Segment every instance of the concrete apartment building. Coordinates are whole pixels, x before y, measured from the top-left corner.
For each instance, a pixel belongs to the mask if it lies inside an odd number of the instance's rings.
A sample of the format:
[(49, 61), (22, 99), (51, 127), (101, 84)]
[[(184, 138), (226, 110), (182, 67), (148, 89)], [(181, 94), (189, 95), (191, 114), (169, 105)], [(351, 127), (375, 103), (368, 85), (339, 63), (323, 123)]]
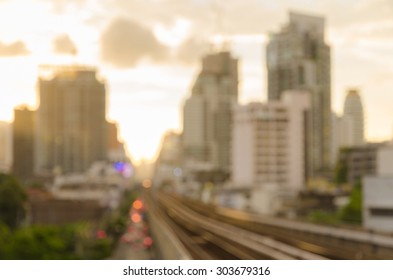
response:
[(50, 73), (50, 77), (42, 76), (38, 79), (39, 97), (39, 106), (36, 119), (36, 149), (35, 166), (37, 174), (44, 175), (63, 174), (86, 171), (93, 162), (107, 159), (107, 135), (106, 108), (106, 96), (105, 83), (96, 77), (97, 73), (95, 68), (83, 66), (49, 66), (43, 69)]
[(306, 159), (308, 151), (307, 136), (307, 123), (311, 102), (309, 93), (302, 91), (287, 91), (281, 96), (281, 100), (273, 101), (266, 103), (253, 103), (243, 106), (237, 106), (234, 112), (234, 121), (232, 151), (232, 183), (234, 188), (252, 190), (251, 201), (253, 210), (265, 213), (274, 213), (275, 209), (270, 206), (271, 201), (277, 200), (276, 208), (280, 207), (280, 196), (294, 196), (305, 187), (306, 173)]
[(338, 162), (338, 168), (343, 168), (346, 182), (353, 185), (354, 184), (361, 181), (364, 176), (371, 175), (376, 175), (378, 166), (377, 159), (377, 153), (380, 148), (384, 146), (384, 143), (371, 143), (365, 145), (343, 148), (340, 150)]
[(324, 176), (331, 165), (331, 91), (330, 48), (325, 41), (325, 19), (321, 17), (289, 12), (289, 22), (281, 28), (279, 32), (271, 33), (267, 49), (266, 56), (268, 80), (268, 101), (280, 100), (282, 93), (286, 90), (308, 90), (311, 94), (311, 106), (310, 124), (307, 136), (308, 140), (310, 153), (307, 156), (307, 177)]

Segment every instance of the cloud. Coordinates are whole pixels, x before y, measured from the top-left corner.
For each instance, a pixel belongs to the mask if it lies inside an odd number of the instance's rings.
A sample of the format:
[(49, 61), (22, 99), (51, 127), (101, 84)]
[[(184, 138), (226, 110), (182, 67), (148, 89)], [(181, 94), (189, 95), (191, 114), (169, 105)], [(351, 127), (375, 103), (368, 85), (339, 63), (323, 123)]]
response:
[(7, 44), (0, 42), (0, 57), (5, 57), (26, 55), (30, 53), (28, 49), (26, 48), (25, 44), (21, 41), (15, 41), (17, 42), (12, 42), (14, 43)]
[(42, 0), (48, 2), (52, 5), (52, 6), (55, 13), (59, 14), (67, 12), (69, 9), (70, 8), (81, 8), (85, 6), (87, 2), (86, 0)]
[(55, 53), (62, 54), (75, 54), (77, 53), (77, 49), (74, 43), (71, 39), (67, 34), (63, 34), (56, 37), (53, 42), (53, 48)]
[(207, 41), (201, 39), (197, 39), (194, 37), (190, 37), (185, 41), (176, 49), (175, 56), (176, 61), (177, 61), (184, 64), (193, 64), (199, 61), (203, 54), (207, 52), (209, 46)]
[(132, 20), (121, 18), (117, 18), (111, 22), (101, 35), (100, 45), (101, 49), (101, 57), (103, 61), (118, 67), (123, 68), (135, 66), (142, 59), (147, 58), (157, 62), (165, 60), (168, 56), (168, 48), (157, 41), (151, 30)]
[(265, 0), (228, 0), (224, 1), (214, 0), (155, 0), (154, 5), (149, 1), (134, 1), (112, 0), (105, 3), (107, 9), (120, 14), (132, 16), (135, 20), (152, 23), (152, 22), (171, 23), (177, 17), (184, 17), (190, 20), (199, 32), (208, 36), (217, 33), (223, 33), (228, 35), (264, 33), (277, 30), (287, 21), (289, 10), (324, 16), (327, 20), (327, 28), (333, 27), (340, 28), (360, 23), (373, 22), (384, 19), (391, 19), (393, 15), (393, 0), (326, 0), (322, 1), (300, 0), (281, 0), (277, 1)]

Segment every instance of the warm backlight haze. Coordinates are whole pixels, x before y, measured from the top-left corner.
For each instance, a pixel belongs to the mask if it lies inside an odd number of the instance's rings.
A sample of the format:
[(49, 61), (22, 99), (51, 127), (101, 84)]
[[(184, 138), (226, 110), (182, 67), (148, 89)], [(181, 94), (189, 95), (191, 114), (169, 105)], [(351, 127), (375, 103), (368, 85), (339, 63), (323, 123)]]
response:
[(126, 142), (130, 157), (137, 161), (143, 158), (153, 159), (158, 148), (163, 134), (169, 129), (181, 131), (181, 109), (186, 98), (190, 93), (190, 87), (200, 68), (199, 57), (224, 41), (240, 61), (239, 75), (240, 79), (239, 96), (242, 104), (252, 100), (266, 101), (265, 48), (269, 32), (276, 31), (287, 15), (288, 10), (293, 9), (324, 16), (327, 21), (327, 39), (332, 49), (332, 106), (334, 111), (341, 112), (347, 87), (359, 87), (366, 115), (366, 138), (370, 140), (390, 139), (392, 130), (393, 86), (393, 4), (390, 0), (302, 1), (242, 1), (238, 0), (222, 1), (193, 0), (183, 1), (132, 1), (118, 0), (90, 1), (86, 0), (60, 1), (13, 1), (1, 0), (0, 8), (0, 120), (11, 121), (14, 107), (24, 103), (34, 108), (38, 105), (36, 88), (39, 64), (85, 64), (97, 67), (99, 75), (106, 81), (108, 97), (107, 119), (118, 121), (121, 138)]

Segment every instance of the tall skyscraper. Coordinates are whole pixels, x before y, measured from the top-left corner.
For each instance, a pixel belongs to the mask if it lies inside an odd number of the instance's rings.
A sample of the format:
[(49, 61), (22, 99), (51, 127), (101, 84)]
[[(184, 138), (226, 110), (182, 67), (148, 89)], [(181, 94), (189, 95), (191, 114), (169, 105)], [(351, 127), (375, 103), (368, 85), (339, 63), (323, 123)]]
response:
[(40, 174), (44, 174), (82, 172), (87, 170), (93, 162), (107, 159), (107, 138), (106, 105), (106, 94), (104, 82), (97, 79), (95, 68), (82, 66), (50, 66), (43, 70), (51, 73), (51, 78), (40, 77), (38, 81), (39, 91), (39, 107), (37, 111), (36, 142), (36, 171)]
[(184, 154), (186, 159), (192, 159), (209, 164), (212, 168), (216, 168), (228, 171), (230, 170), (230, 151), (232, 123), (232, 107), (237, 104), (238, 94), (238, 78), (237, 59), (233, 58), (229, 51), (220, 51), (222, 52), (207, 55), (202, 60), (202, 68), (192, 88), (192, 95), (186, 102), (184, 107), (183, 140)]
[(349, 120), (347, 121), (352, 121), (353, 125), (352, 137), (353, 139), (353, 145), (360, 145), (364, 144), (364, 116), (363, 107), (360, 95), (359, 96), (358, 90), (354, 89), (349, 89), (344, 103), (343, 118)]
[(21, 106), (14, 109), (13, 136), (13, 161), (12, 170), (15, 175), (24, 180), (27, 180), (32, 178), (34, 174), (34, 155), (35, 157), (34, 148), (35, 124), (35, 111), (30, 109), (26, 106)]
[(289, 22), (277, 33), (270, 34), (270, 40), (267, 46), (268, 94), (268, 100), (278, 100), (285, 90), (306, 90), (310, 92), (312, 102), (311, 115), (308, 125), (309, 132), (308, 137), (310, 145), (308, 157), (307, 159), (309, 176), (317, 176), (329, 169), (331, 162), (330, 157), (331, 151), (330, 147), (331, 139), (331, 110), (330, 75), (330, 47), (326, 44), (324, 36), (325, 20), (321, 17), (306, 15), (290, 12), (289, 17)]

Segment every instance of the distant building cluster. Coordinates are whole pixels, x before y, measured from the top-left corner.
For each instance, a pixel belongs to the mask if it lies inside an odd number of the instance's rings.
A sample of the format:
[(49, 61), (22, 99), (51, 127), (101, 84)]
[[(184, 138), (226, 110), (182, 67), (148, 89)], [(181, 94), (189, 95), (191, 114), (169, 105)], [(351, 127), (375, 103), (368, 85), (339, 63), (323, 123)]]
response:
[[(326, 44), (324, 36), (324, 18), (311, 16), (290, 12), (289, 23), (278, 32), (270, 34), (266, 55), (268, 79), (267, 103), (238, 104), (238, 60), (225, 50), (205, 56), (202, 60), (202, 68), (192, 87), (191, 95), (184, 104), (183, 117), (183, 131), (181, 137), (181, 144), (182, 153), (180, 162), (185, 188), (195, 189), (202, 188), (202, 192), (209, 192), (210, 185), (226, 183), (221, 193), (225, 194), (221, 201), (258, 211), (271, 213), (280, 208), (281, 202), (289, 196), (296, 197), (297, 193), (305, 188), (309, 179), (317, 177), (328, 177), (332, 168), (331, 150), (332, 142), (330, 71), (330, 47)], [(258, 196), (274, 202), (277, 207), (266, 207), (254, 199), (245, 200), (240, 197), (254, 198)], [(233, 201), (239, 199), (239, 204)]]
[[(201, 68), (191, 88), (191, 95), (186, 99), (183, 109), (183, 132), (178, 134), (171, 132), (165, 135), (155, 167), (155, 186), (164, 188), (171, 187), (180, 192), (223, 206), (249, 210), (266, 214), (296, 215), (296, 208), (302, 213), (307, 213), (307, 208), (314, 210), (323, 207), (330, 211), (335, 208), (335, 197), (337, 201), (366, 176), (376, 176), (382, 166), (377, 158), (386, 143), (365, 143), (365, 113), (359, 88), (348, 88), (341, 116), (331, 111), (331, 81), (330, 48), (325, 39), (325, 21), (323, 17), (311, 16), (290, 12), (288, 23), (277, 32), (271, 33), (266, 52), (267, 82), (267, 101), (241, 105), (238, 101), (238, 60), (226, 49), (203, 56)], [(386, 215), (392, 210), (380, 210)]]
[(106, 121), (106, 104), (107, 99), (104, 81), (98, 80), (95, 68), (83, 66), (43, 66), (45, 73), (50, 72), (49, 76), (40, 76), (38, 80), (38, 92), (39, 106), (35, 111), (23, 106), (15, 108), (12, 129), (13, 147), (11, 171), (20, 178), (27, 180), (34, 178), (49, 178), (60, 175), (86, 172), (95, 162), (104, 161), (128, 161), (123, 144), (118, 139), (117, 124)]
[(126, 154), (123, 143), (119, 141), (117, 124), (106, 120), (107, 95), (104, 81), (97, 78), (97, 70), (92, 67), (72, 65), (74, 66), (41, 66), (42, 73), (38, 80), (38, 92), (39, 106), (35, 111), (23, 105), (14, 109), (14, 119), (13, 124), (0, 122), (0, 171), (14, 174), (26, 185), (38, 184), (39, 188), (32, 187), (27, 190), (29, 199), (27, 223), (34, 224), (60, 224), (86, 220), (98, 221), (104, 212), (118, 207), (122, 193), (129, 183), (129, 179), (133, 172), (132, 166)]

